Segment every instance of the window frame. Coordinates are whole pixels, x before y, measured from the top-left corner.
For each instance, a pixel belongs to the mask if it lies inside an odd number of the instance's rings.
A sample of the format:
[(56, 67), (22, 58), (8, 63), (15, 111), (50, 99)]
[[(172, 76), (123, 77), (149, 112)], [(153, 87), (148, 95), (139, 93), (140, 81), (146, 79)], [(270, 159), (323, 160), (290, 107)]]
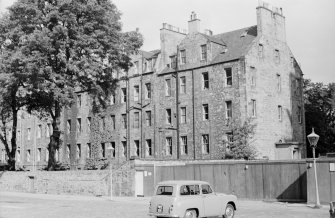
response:
[[(225, 84), (227, 87), (231, 87), (233, 84), (233, 71), (231, 67), (227, 67), (229, 68), (224, 68), (225, 74)], [(228, 73), (230, 73), (230, 76), (228, 76)], [(228, 81), (230, 81), (230, 84), (228, 84)]]
[(201, 59), (199, 60), (203, 61), (207, 61), (207, 44), (204, 44), (200, 46), (201, 50)]
[(186, 51), (187, 50), (183, 49), (181, 50), (180, 51), (180, 64), (182, 65), (186, 64)]
[(187, 116), (186, 112), (187, 114), (186, 107), (181, 107), (180, 110), (180, 115), (181, 113), (180, 118), (180, 123), (182, 124), (186, 124), (187, 122)]
[(209, 134), (202, 134), (202, 148), (203, 154), (208, 154), (210, 153), (209, 142)]
[(209, 73), (207, 72), (203, 72), (202, 75), (202, 90), (209, 90)]

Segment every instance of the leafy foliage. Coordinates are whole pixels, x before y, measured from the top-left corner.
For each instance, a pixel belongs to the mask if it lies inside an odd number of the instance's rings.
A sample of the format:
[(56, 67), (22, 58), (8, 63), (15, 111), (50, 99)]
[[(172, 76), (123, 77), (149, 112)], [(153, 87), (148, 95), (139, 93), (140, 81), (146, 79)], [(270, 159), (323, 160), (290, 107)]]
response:
[[(308, 79), (304, 79), (304, 95), (305, 111), (306, 133), (307, 135), (311, 133), (313, 126), (316, 133), (320, 136), (319, 141), (316, 148), (316, 153), (319, 154), (321, 153), (324, 154), (328, 152), (335, 152), (335, 83), (329, 83), (327, 86), (322, 83), (314, 83)], [(311, 147), (307, 145), (307, 156), (312, 157)]]
[(247, 119), (246, 121), (242, 122), (240, 120), (236, 119), (232, 120), (229, 124), (229, 129), (231, 130), (231, 134), (227, 136), (229, 136), (227, 140), (224, 140), (224, 144), (226, 145), (226, 158), (229, 159), (255, 159), (257, 154), (256, 150), (252, 144), (252, 138), (254, 134), (255, 125), (251, 123), (251, 119)]

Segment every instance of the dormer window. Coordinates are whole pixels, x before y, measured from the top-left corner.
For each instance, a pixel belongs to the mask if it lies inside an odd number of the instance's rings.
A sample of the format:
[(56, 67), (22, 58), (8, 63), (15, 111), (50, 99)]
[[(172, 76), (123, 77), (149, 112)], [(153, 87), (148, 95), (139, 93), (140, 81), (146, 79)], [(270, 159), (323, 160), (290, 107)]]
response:
[(170, 66), (172, 69), (176, 69), (176, 63), (177, 65), (176, 60), (176, 55), (172, 55), (174, 56), (170, 56)]
[(202, 60), (206, 61), (207, 59), (207, 45), (205, 44), (206, 45), (201, 45), (201, 60)]
[(181, 50), (180, 53), (181, 64), (186, 64), (186, 51), (185, 50)]

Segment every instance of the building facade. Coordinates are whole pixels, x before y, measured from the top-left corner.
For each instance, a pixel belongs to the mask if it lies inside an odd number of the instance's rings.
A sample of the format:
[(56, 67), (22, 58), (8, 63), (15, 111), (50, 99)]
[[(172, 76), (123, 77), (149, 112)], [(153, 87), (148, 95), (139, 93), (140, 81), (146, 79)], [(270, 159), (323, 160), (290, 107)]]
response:
[(286, 41), (285, 20), (281, 9), (271, 8), (263, 2), (257, 8), (257, 25), (221, 34), (214, 34), (209, 30), (202, 32), (200, 28), (200, 21), (195, 13), (191, 14), (187, 31), (165, 23), (160, 31), (160, 49), (152, 51), (141, 51), (132, 57), (133, 67), (127, 72), (120, 73), (118, 85), (110, 99), (108, 108), (98, 115), (92, 115), (89, 97), (86, 93), (78, 93), (77, 103), (62, 112), (63, 143), (58, 152), (59, 160), (77, 166), (83, 166), (91, 159), (112, 157), (114, 161), (121, 163), (132, 158), (162, 160), (223, 159), (227, 150), (225, 143), (232, 135), (227, 123), (236, 118), (242, 121), (250, 118), (256, 126), (252, 144), (256, 147), (259, 158), (278, 159), (298, 159), (306, 156), (304, 109), (302, 91), (303, 74)]

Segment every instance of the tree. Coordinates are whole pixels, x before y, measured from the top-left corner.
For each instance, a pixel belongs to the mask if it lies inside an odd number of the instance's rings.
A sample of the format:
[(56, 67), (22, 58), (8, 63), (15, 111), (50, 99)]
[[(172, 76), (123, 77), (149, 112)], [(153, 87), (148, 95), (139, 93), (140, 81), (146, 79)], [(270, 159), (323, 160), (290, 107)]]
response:
[(229, 135), (228, 133), (228, 139), (223, 141), (226, 146), (226, 158), (229, 159), (255, 159), (257, 154), (256, 150), (252, 144), (252, 139), (254, 135), (255, 124), (252, 124), (252, 120), (248, 119), (243, 122), (237, 119), (230, 121), (229, 124), (229, 128), (231, 131)]
[(40, 114), (46, 114), (51, 117), (53, 130), (48, 147), (49, 153), (48, 169), (53, 171), (55, 164), (55, 152), (60, 144), (60, 116), (62, 108), (69, 106), (76, 100), (76, 91), (85, 91), (91, 96), (93, 108), (96, 112), (105, 106), (105, 102), (115, 89), (117, 81), (116, 74), (121, 71), (127, 71), (131, 65), (130, 55), (138, 51), (143, 41), (141, 36), (137, 31), (123, 33), (121, 29), (120, 14), (115, 5), (108, 0), (18, 0), (9, 10), (9, 21), (15, 26), (10, 31), (21, 33), (19, 38), (20, 44), (20, 51), (23, 55), (22, 62), (28, 75), (26, 86), (27, 92), (28, 112), (34, 111)]
[[(315, 83), (308, 79), (304, 79), (304, 94), (305, 112), (306, 132), (307, 136), (311, 131), (314, 126), (315, 131), (320, 137), (316, 150), (316, 154), (324, 154), (330, 152), (335, 152), (335, 83), (329, 83), (327, 86), (322, 83)], [(307, 154), (310, 158), (312, 155), (312, 151), (310, 146), (307, 146)]]

